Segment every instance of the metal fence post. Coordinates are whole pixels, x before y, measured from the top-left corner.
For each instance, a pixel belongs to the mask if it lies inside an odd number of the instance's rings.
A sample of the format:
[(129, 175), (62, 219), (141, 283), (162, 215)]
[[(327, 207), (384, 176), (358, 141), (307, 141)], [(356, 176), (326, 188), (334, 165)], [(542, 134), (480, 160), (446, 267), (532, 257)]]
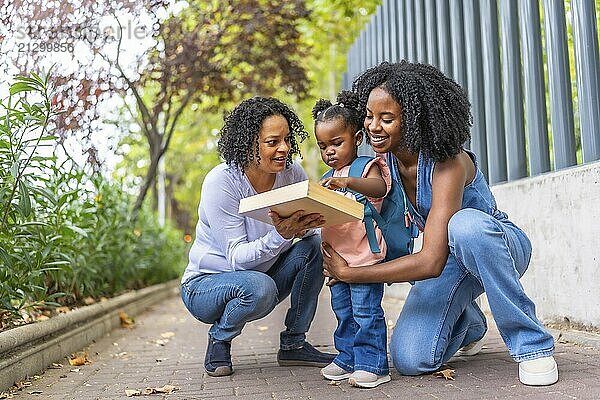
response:
[(487, 144), (485, 125), (484, 91), (483, 86), (482, 55), (479, 44), (481, 33), (479, 6), (479, 0), (464, 0), (463, 4), (464, 8), (465, 48), (465, 53), (467, 69), (468, 92), (470, 101), (472, 105), (473, 119), (473, 123), (470, 148), (478, 155), (480, 168), (486, 177), (488, 177), (488, 167)]
[(600, 77), (600, 65), (598, 50), (598, 34), (596, 26), (596, 13), (593, 1), (572, 1), (573, 35), (577, 76), (578, 96), (583, 162), (587, 162), (600, 159)]
[(452, 65), (453, 60), (452, 55), (452, 49), (451, 47), (452, 39), (450, 31), (450, 17), (448, 0), (439, 0), (437, 3), (436, 13), (437, 27), (437, 39), (439, 59), (438, 64), (440, 68), (447, 76), (453, 76)]
[(556, 170), (571, 166), (576, 164), (572, 100), (570, 72), (568, 55), (564, 4), (563, 0), (543, 0), (544, 10), (544, 21), (546, 37), (546, 49), (548, 69), (548, 83), (550, 99), (550, 116), (552, 131), (554, 159), (554, 166)]
[(550, 170), (549, 146), (547, 124), (546, 97), (542, 53), (541, 28), (538, 0), (519, 0), (519, 15), (521, 35), (521, 44), (524, 85), (524, 99), (526, 127), (528, 142), (529, 175), (533, 176)]
[(406, 59), (411, 62), (417, 61), (416, 32), (415, 12), (414, 14), (415, 5), (414, 4), (416, 0), (405, 0), (405, 10), (406, 34), (406, 40), (407, 46)]
[(436, 20), (436, 0), (425, 0), (425, 21), (427, 55), (427, 63), (435, 66), (439, 66), (438, 57), (438, 49), (437, 32), (438, 26)]
[(450, 0), (450, 20), (452, 52), (452, 69), (454, 80), (460, 84), (467, 93), (468, 91), (465, 62), (465, 40), (463, 16), (463, 7), (462, 0)]
[(417, 54), (416, 55), (416, 61), (420, 63), (427, 63), (427, 57), (425, 19), (425, 13), (423, 0), (414, 0), (414, 8), (415, 30), (415, 37)]
[(501, 37), (502, 71), (504, 94), (504, 119), (506, 130), (506, 152), (508, 168), (508, 180), (514, 180), (527, 176), (527, 168), (525, 146), (524, 119), (522, 102), (521, 67), (517, 10), (519, 0), (501, 0), (500, 5)]
[(485, 96), (486, 94), (485, 108), (488, 158), (489, 178), (490, 184), (506, 181), (507, 177), (506, 170), (506, 154), (502, 99), (502, 92), (500, 80), (500, 70), (498, 28), (497, 5), (496, 0), (480, 0), (481, 8), (482, 30), (483, 70)]

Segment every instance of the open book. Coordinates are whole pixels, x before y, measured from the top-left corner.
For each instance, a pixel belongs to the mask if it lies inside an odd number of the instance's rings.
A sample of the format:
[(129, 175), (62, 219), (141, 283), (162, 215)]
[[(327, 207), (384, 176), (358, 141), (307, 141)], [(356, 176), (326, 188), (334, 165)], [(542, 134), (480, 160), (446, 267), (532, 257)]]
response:
[(245, 198), (240, 201), (239, 214), (268, 223), (273, 223), (268, 215), (269, 210), (276, 212), (283, 217), (287, 217), (299, 210), (303, 210), (307, 213), (319, 213), (324, 216), (327, 226), (362, 220), (364, 208), (362, 204), (339, 193), (326, 188), (317, 183), (306, 180), (297, 183), (285, 186)]

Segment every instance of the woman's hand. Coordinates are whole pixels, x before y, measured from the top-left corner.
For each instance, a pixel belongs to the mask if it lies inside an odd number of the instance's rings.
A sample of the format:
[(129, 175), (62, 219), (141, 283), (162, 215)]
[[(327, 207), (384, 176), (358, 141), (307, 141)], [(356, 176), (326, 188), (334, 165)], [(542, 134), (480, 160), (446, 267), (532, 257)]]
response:
[(329, 278), (326, 284), (327, 286), (331, 286), (340, 281), (344, 281), (343, 276), (347, 276), (346, 272), (348, 272), (350, 268), (344, 258), (332, 248), (329, 243), (324, 242), (322, 243), (323, 263), (323, 273), (325, 277)]
[(319, 213), (304, 214), (304, 211), (298, 211), (286, 218), (281, 218), (276, 212), (272, 211), (269, 214), (277, 231), (278, 231), (280, 235), (286, 239), (290, 239), (294, 237), (300, 237), (304, 235), (307, 230), (323, 226), (325, 223), (324, 217)]

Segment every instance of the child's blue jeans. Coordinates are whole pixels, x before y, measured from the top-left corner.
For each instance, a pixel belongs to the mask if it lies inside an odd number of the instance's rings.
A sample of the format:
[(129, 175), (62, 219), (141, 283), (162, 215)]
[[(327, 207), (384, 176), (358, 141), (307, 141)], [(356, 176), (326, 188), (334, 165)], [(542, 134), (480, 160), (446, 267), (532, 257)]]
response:
[(331, 286), (332, 306), (338, 322), (334, 335), (334, 344), (339, 353), (333, 362), (340, 367), (348, 371), (362, 370), (380, 375), (384, 375), (389, 373), (387, 357), (387, 335), (384, 314), (381, 304), (385, 285), (381, 283), (359, 284), (348, 284), (341, 281)]

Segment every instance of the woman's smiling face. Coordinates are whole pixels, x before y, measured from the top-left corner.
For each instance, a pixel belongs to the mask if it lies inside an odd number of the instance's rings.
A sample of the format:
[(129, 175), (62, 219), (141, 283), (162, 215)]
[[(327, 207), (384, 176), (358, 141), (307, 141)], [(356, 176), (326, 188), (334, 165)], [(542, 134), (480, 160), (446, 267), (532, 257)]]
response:
[(263, 122), (258, 137), (258, 145), (260, 160), (256, 168), (265, 173), (272, 174), (282, 171), (285, 167), (290, 148), (290, 137), (289, 126), (286, 119), (280, 115), (268, 116)]
[(401, 110), (400, 106), (384, 88), (380, 86), (373, 89), (369, 95), (366, 107), (366, 117), (364, 122), (364, 126), (369, 136), (371, 146), (376, 153), (383, 153), (397, 150), (402, 146), (403, 140), (401, 132), (402, 122)]

